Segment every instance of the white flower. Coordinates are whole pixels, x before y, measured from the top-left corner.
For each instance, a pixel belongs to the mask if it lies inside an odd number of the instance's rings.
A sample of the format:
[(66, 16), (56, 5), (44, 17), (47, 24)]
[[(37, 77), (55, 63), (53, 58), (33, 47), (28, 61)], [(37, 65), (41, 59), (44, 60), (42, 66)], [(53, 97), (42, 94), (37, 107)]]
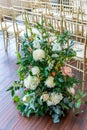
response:
[(44, 57), (45, 59), (45, 54), (44, 50), (40, 49), (36, 49), (38, 50), (33, 51), (33, 57), (35, 61), (42, 60)]
[(53, 43), (52, 46), (52, 51), (61, 51), (62, 48), (61, 47), (59, 43)]
[(57, 105), (59, 102), (60, 104), (60, 102), (63, 98), (63, 97), (61, 93), (59, 94), (54, 92), (52, 93), (51, 93), (50, 97), (47, 101), (47, 105), (49, 106), (53, 105)]
[(42, 93), (41, 99), (43, 99), (43, 101), (47, 101), (49, 98), (49, 94), (45, 93), (43, 95)]
[(29, 101), (30, 100), (29, 95), (24, 95), (23, 99), (22, 97), (22, 101), (23, 101), (25, 105), (28, 105)]
[(73, 88), (67, 88), (67, 90), (70, 94), (74, 95), (75, 93), (75, 89)]
[(59, 57), (59, 55), (57, 54), (52, 54), (52, 57), (57, 58), (55, 57)]
[(22, 98), (22, 101), (26, 102), (28, 97), (30, 96), (26, 95)]
[(49, 70), (51, 70), (54, 66), (55, 61), (54, 60), (50, 62), (48, 61)]
[(37, 49), (41, 48), (40, 47), (39, 39), (35, 39), (35, 41), (33, 43), (33, 47)]
[(49, 76), (47, 80), (45, 81), (45, 85), (46, 84), (48, 88), (53, 88), (55, 85), (54, 81), (54, 77), (50, 76)]
[(40, 81), (38, 77), (34, 76), (30, 76), (30, 75), (25, 79), (24, 80), (24, 85), (27, 89), (28, 88), (32, 90), (35, 90), (37, 87)]
[(33, 75), (35, 75), (39, 74), (40, 70), (39, 71), (39, 67), (35, 66), (31, 69)]

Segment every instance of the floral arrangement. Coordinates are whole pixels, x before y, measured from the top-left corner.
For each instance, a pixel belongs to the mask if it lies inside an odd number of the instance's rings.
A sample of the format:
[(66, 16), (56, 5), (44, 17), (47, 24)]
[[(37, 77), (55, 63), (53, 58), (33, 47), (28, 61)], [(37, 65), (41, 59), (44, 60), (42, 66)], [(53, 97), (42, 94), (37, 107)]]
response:
[(85, 103), (87, 102), (83, 99), (85, 98), (87, 94), (83, 92), (79, 89), (76, 90), (76, 86), (80, 83), (78, 79), (76, 78), (72, 72), (72, 70), (70, 67), (66, 66), (66, 63), (76, 55), (75, 51), (73, 51), (72, 46), (72, 39), (70, 44), (68, 46), (68, 41), (69, 41), (71, 37), (67, 31), (59, 35), (57, 31), (56, 33), (54, 29), (50, 24), (48, 29), (44, 27), (44, 23), (43, 20), (41, 24), (37, 23), (36, 28), (37, 29), (32, 29), (26, 20), (27, 24), (28, 32), (22, 40), (22, 53), (17, 53), (18, 57), (18, 61), (17, 64), (19, 65), (18, 72), (19, 77), (19, 81), (15, 81), (11, 87), (9, 87), (7, 91), (11, 91), (12, 96), (14, 101), (17, 102), (17, 107), (19, 111), (20, 111), (22, 115), (26, 115), (28, 117), (33, 113), (37, 116), (42, 116), (47, 113), (48, 113), (52, 116), (53, 120), (54, 123), (58, 123), (60, 121), (60, 117), (64, 116), (66, 112), (67, 111), (73, 108), (80, 108), (81, 104)]

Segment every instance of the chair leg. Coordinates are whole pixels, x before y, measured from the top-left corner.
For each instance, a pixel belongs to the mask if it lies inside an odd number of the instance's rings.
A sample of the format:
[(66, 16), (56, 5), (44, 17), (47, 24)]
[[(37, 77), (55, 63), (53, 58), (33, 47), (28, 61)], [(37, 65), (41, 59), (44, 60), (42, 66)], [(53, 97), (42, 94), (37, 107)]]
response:
[(16, 46), (16, 51), (19, 51), (18, 42), (18, 36), (19, 35), (15, 34), (15, 38)]
[(2, 32), (4, 44), (4, 48), (5, 46), (5, 32), (3, 30)]
[(8, 32), (6, 32), (5, 44), (5, 51), (7, 51), (8, 45)]
[(86, 77), (86, 63), (84, 63), (83, 66), (83, 80), (82, 87), (82, 91), (85, 91), (85, 87)]

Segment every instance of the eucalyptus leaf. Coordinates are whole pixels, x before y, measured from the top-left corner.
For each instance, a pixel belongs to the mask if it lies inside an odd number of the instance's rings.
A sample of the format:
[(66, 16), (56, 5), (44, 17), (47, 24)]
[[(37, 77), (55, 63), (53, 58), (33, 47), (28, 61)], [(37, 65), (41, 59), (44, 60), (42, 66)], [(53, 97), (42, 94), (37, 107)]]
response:
[(52, 116), (54, 124), (55, 123), (59, 123), (60, 121), (59, 116), (57, 114), (53, 114)]

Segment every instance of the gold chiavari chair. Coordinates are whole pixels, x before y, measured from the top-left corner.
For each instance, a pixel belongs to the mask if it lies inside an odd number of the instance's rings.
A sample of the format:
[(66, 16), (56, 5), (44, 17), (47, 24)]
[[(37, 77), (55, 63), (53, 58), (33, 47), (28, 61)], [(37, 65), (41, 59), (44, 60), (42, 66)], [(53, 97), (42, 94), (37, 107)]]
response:
[[(68, 32), (72, 34), (72, 36), (73, 42), (69, 41), (69, 46), (72, 42), (73, 44), (72, 43), (72, 48), (76, 53), (76, 58), (75, 56), (73, 60), (74, 62), (69, 61), (67, 64), (67, 65), (80, 72), (82, 72), (82, 77), (83, 81), (86, 81), (87, 67), (87, 32), (86, 34), (87, 30), (87, 25), (86, 25), (83, 23), (79, 23), (79, 22), (77, 23), (73, 21), (67, 20), (65, 22), (65, 27), (67, 31), (68, 29)], [(83, 82), (82, 87), (83, 91), (85, 88), (84, 88), (85, 86), (85, 82)], [(82, 33), (79, 33), (80, 32)]]
[(42, 18), (42, 14), (38, 13), (37, 13), (26, 11), (27, 16), (29, 23), (31, 26), (35, 26), (35, 24), (38, 23), (36, 22), (41, 23)]
[[(25, 27), (24, 24), (22, 24), (21, 20), (23, 19), (19, 17), (22, 13), (20, 10), (12, 8), (10, 9), (6, 9), (6, 7), (3, 11), (3, 21), (5, 24), (5, 28), (6, 28), (4, 32), (6, 33), (4, 33), (5, 37), (5, 49), (7, 52), (8, 46), (8, 41), (14, 38), (15, 38), (16, 44), (16, 50), (18, 51), (19, 50), (18, 45), (19, 47), (19, 35), (24, 29), (25, 31)], [(7, 26), (7, 22), (11, 24), (11, 26)]]
[[(63, 13), (62, 14), (64, 18), (73, 19), (75, 16), (76, 18), (76, 7), (68, 5), (64, 5), (63, 3), (62, 8), (63, 8), (62, 11)], [(74, 10), (75, 10), (75, 11), (74, 12)]]
[[(20, 39), (20, 35), (22, 32), (26, 32), (26, 28), (25, 23), (23, 18), (24, 12), (22, 10), (14, 9), (13, 7), (12, 11), (13, 13), (14, 27), (14, 33), (16, 44), (16, 50), (19, 51), (21, 43)], [(10, 27), (8, 31), (12, 32), (11, 31), (13, 32), (13, 29), (11, 28)], [(21, 17), (20, 18), (20, 16), (21, 16)]]
[(86, 8), (82, 8), (81, 5), (78, 9), (78, 13), (79, 21), (85, 23), (87, 23), (87, 9)]
[(67, 5), (72, 6), (74, 1), (72, 0), (61, 0), (61, 2), (63, 5)]
[[(0, 6), (0, 31), (2, 32), (4, 45), (5, 47), (5, 34), (4, 36), (5, 24), (3, 23), (3, 19), (2, 12), (3, 14), (2, 9)], [(3, 28), (3, 26), (4, 26), (4, 27)]]
[(52, 25), (54, 29), (54, 30), (60, 34), (63, 32), (64, 28), (64, 23), (65, 22), (61, 21), (61, 16), (59, 20), (58, 20), (51, 16), (48, 16), (44, 15), (44, 19), (46, 28), (50, 29), (49, 28), (49, 25)]
[(8, 40), (11, 40), (8, 38), (13, 38), (13, 34), (12, 33), (10, 34), (8, 33), (8, 29), (11, 27), (13, 27), (12, 12), (11, 8), (8, 9), (7, 7), (2, 7), (2, 20), (3, 20), (2, 24), (3, 36), (4, 40), (5, 50), (7, 51), (8, 44)]
[(45, 1), (36, 1), (35, 3), (35, 7), (32, 11), (36, 13), (46, 14), (47, 14), (47, 15), (52, 13), (49, 11), (52, 11), (52, 3), (51, 3), (47, 1), (43, 2)]

